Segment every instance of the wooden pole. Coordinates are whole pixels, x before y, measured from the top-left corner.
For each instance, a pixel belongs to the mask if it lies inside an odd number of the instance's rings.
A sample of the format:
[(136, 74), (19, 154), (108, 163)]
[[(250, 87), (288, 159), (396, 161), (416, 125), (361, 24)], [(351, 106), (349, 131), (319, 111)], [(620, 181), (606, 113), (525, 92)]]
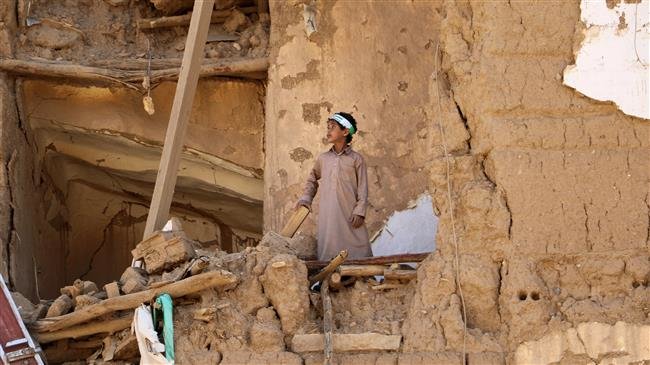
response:
[(330, 365), (332, 360), (333, 350), (332, 338), (333, 328), (333, 321), (332, 302), (329, 293), (329, 274), (322, 280), (321, 287), (321, 297), (323, 305), (323, 320), (324, 342), (324, 365)]
[[(159, 18), (145, 18), (137, 21), (137, 25), (139, 29), (151, 29), (168, 27), (183, 26), (191, 23), (191, 14), (183, 14), (185, 15), (173, 16), (167, 16)], [(219, 10), (213, 12), (211, 16), (211, 23), (217, 23), (224, 22), (232, 12), (232, 10)], [(245, 14), (255, 13), (258, 9), (258, 7), (246, 7), (237, 9)]]
[(201, 62), (203, 58), (205, 44), (209, 27), (214, 0), (202, 0), (195, 2), (189, 29), (182, 63), (164, 144), (162, 155), (151, 204), (144, 232), (144, 239), (148, 238), (153, 232), (163, 227), (168, 218), (176, 182), (186, 128), (189, 118), (198, 81)]
[[(387, 256), (379, 256), (347, 260), (345, 264), (352, 265), (377, 265), (397, 263), (421, 262), (432, 253), (428, 253), (408, 254), (403, 254)], [(307, 260), (305, 262), (308, 269), (318, 269), (329, 265), (329, 261)]]

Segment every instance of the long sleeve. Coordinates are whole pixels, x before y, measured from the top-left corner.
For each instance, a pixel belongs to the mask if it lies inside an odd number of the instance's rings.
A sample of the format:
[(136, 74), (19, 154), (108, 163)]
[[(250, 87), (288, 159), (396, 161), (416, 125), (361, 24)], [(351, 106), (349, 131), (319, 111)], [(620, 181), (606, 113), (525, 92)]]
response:
[(318, 181), (321, 177), (321, 160), (319, 155), (311, 171), (304, 188), (303, 194), (298, 202), (305, 203), (310, 206), (317, 192), (319, 185)]
[(357, 201), (355, 205), (353, 210), (353, 214), (365, 217), (368, 204), (368, 190), (367, 167), (365, 161), (362, 156), (355, 165), (358, 182), (357, 191)]

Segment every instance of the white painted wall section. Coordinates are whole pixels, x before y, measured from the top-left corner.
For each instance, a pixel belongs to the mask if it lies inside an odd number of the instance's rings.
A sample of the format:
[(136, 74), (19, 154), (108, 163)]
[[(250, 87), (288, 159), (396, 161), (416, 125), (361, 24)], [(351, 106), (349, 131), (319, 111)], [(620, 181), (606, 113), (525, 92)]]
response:
[(416, 201), (409, 204), (409, 209), (393, 213), (378, 236), (372, 241), (372, 250), (374, 256), (380, 256), (407, 253), (413, 253), (430, 252), (435, 249), (435, 239), (438, 226), (438, 217), (433, 213), (432, 199), (428, 192), (420, 196)]
[(650, 60), (650, 0), (643, 0), (638, 4), (621, 1), (611, 9), (607, 7), (606, 0), (581, 0), (581, 19), (586, 27), (583, 31), (585, 36), (580, 48), (576, 53), (576, 61), (574, 65), (568, 65), (564, 71), (564, 84), (573, 88), (588, 97), (602, 101), (612, 101), (626, 114), (650, 120), (650, 71), (648, 67)]

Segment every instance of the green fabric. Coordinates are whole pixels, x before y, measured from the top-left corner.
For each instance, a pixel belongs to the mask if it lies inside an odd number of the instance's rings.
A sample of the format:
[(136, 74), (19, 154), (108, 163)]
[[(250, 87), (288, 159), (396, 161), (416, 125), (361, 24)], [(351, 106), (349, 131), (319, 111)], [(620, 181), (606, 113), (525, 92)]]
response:
[(165, 293), (158, 296), (155, 303), (153, 314), (154, 327), (156, 325), (158, 312), (162, 310), (163, 322), (163, 335), (165, 347), (165, 353), (166, 359), (172, 363), (174, 363), (175, 358), (174, 349), (173, 324), (173, 304), (171, 296)]

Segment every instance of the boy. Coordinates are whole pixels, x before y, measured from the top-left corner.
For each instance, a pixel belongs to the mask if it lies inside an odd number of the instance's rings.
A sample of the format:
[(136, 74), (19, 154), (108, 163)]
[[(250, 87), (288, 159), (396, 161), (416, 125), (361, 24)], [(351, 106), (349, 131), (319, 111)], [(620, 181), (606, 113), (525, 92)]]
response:
[(327, 122), (327, 141), (333, 145), (329, 150), (319, 155), (305, 185), (304, 193), (295, 207), (304, 206), (311, 210), (311, 204), (320, 186), (321, 196), (318, 219), (318, 260), (330, 260), (342, 250), (348, 250), (348, 258), (358, 258), (372, 256), (368, 237), (368, 233), (364, 223), (368, 201), (367, 168), (363, 157), (351, 148), (350, 144), (353, 134), (357, 131), (356, 120), (348, 113), (340, 112), (332, 115)]

